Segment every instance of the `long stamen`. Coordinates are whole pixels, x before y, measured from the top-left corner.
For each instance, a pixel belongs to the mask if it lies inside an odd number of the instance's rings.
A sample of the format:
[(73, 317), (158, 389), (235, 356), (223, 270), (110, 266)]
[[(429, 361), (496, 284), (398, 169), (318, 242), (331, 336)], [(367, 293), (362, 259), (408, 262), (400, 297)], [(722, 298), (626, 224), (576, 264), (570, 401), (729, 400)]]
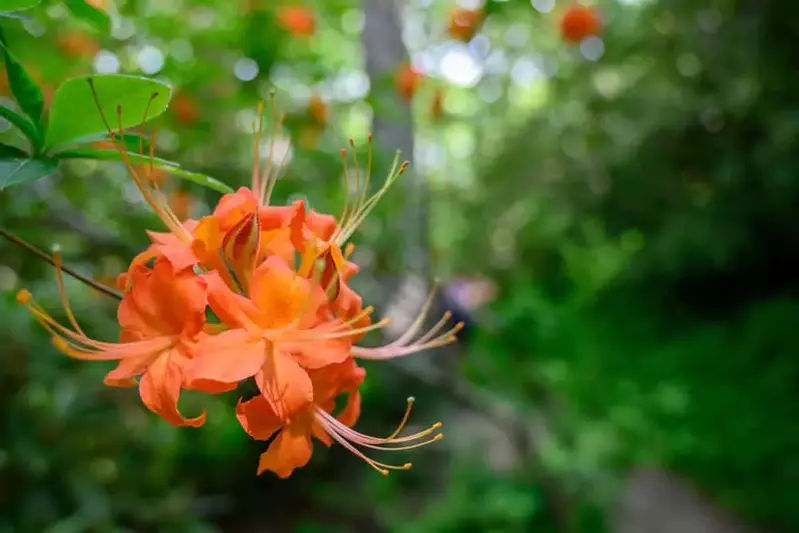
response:
[[(347, 149), (341, 149), (340, 154), (342, 159), (344, 188), (345, 188), (344, 205), (341, 214), (338, 219), (338, 227), (336, 230), (336, 234), (338, 234), (346, 224), (350, 216), (350, 210), (349, 201), (351, 193), (349, 168), (348, 167)], [(332, 240), (336, 240), (334, 235)]]
[(355, 315), (351, 318), (345, 321), (340, 323), (331, 330), (331, 332), (341, 331), (367, 317), (373, 313), (374, 309), (372, 306), (369, 306), (363, 310)]
[(397, 437), (402, 431), (405, 427), (409, 419), (415, 399), (413, 396), (407, 398), (407, 402), (405, 411), (403, 416), (395, 431), (390, 434), (386, 439), (393, 439)]
[[(279, 165), (275, 166), (274, 175), (268, 179), (268, 187), (265, 192), (263, 201), (264, 205), (268, 205), (275, 186), (279, 178), (279, 174), (286, 164), (289, 154), (291, 150), (291, 146), (289, 145), (281, 157)], [(277, 130), (281, 131), (283, 123), (285, 119), (285, 114), (281, 114), (278, 125)]]
[(355, 176), (354, 177), (355, 185), (353, 193), (352, 193), (355, 199), (355, 205), (358, 206), (359, 200), (362, 196), (360, 189), (360, 172), (357, 155), (357, 151), (354, 140), (350, 137), (349, 142), (353, 152), (353, 167)]
[(168, 348), (170, 341), (165, 338), (157, 338), (121, 344), (94, 340), (81, 333), (68, 329), (57, 321), (35, 301), (29, 291), (22, 289), (17, 293), (17, 301), (28, 309), (36, 321), (40, 323), (53, 338), (53, 343), (62, 351), (74, 358), (97, 360), (118, 360), (128, 356), (133, 356), (147, 352), (158, 352)]
[(257, 109), (258, 115), (257, 125), (254, 125), (255, 133), (253, 139), (253, 145), (254, 155), (252, 175), (252, 188), (253, 192), (257, 192), (261, 190), (260, 179), (260, 147), (263, 130), (263, 123), (264, 103), (262, 101), (258, 103)]
[(398, 438), (397, 436), (405, 426), (409, 417), (413, 398), (409, 398), (405, 414), (397, 429), (387, 438), (380, 438), (368, 436), (351, 429), (323, 410), (317, 407), (315, 411), (315, 418), (320, 425), (334, 440), (382, 474), (386, 475), (393, 470), (409, 470), (412, 466), (411, 462), (400, 465), (393, 465), (374, 461), (355, 446), (382, 451), (404, 451), (424, 446), (437, 441), (444, 437), (442, 433), (433, 434), (443, 426), (438, 422), (426, 430), (404, 437)]
[(361, 198), (359, 199), (358, 206), (359, 210), (362, 207), (368, 195), (369, 190), (372, 167), (373, 153), (372, 136), (370, 133), (367, 138), (367, 159), (366, 174), (365, 183), (362, 192)]
[(411, 340), (417, 336), (428, 314), (434, 300), (436, 287), (433, 287), (418, 316), (405, 332), (394, 341), (381, 347), (372, 348), (357, 346), (352, 346), (352, 355), (357, 358), (376, 360), (385, 360), (409, 355), (429, 349), (441, 347), (456, 341), (456, 335), (465, 325), (461, 322), (456, 323), (448, 331), (440, 333), (452, 316), (451, 312), (447, 311), (442, 316), (428, 331), (414, 341)]
[(273, 164), (272, 159), (274, 152), (274, 147), (276, 135), (275, 119), (276, 109), (276, 104), (275, 99), (276, 97), (274, 89), (270, 93), (271, 108), (270, 106), (270, 136), (268, 149), (269, 153), (264, 166), (257, 190), (253, 191), (258, 195), (259, 202), (263, 205), (269, 205), (264, 201), (265, 192)]
[[(303, 342), (312, 342), (322, 340), (332, 340), (358, 336), (369, 332), (384, 328), (390, 324), (390, 319), (386, 318), (379, 322), (359, 328), (355, 328), (344, 331), (336, 332), (326, 332), (322, 333), (312, 330), (301, 330), (287, 333), (287, 335), (292, 341)], [(277, 334), (285, 333), (281, 331), (276, 331)]]
[(362, 204), (356, 212), (348, 218), (346, 222), (341, 225), (340, 229), (334, 237), (334, 241), (340, 245), (347, 241), (393, 184), (404, 172), (408, 165), (406, 160), (398, 166), (399, 156), (399, 152), (397, 152), (391, 171), (383, 186), (372, 196)]
[(426, 318), (431, 307), (438, 289), (438, 285), (434, 284), (417, 317), (408, 329), (394, 341), (387, 346), (406, 345), (415, 336), (416, 336), (423, 325)]
[(55, 249), (53, 252), (53, 258), (56, 265), (55, 266), (57, 284), (60, 300), (63, 306), (68, 319), (70, 323), (77, 332), (85, 336), (85, 334), (79, 325), (75, 317), (68, 299), (62, 272), (61, 263), (61, 254), (59, 249)]
[[(173, 234), (186, 242), (190, 242), (192, 237), (179, 221), (166, 203), (158, 201), (151, 193), (148, 186), (135, 170), (123, 145), (117, 138), (122, 136), (123, 129), (121, 123), (121, 106), (117, 106), (117, 113), (119, 121), (118, 133), (112, 129), (103, 111), (92, 79), (88, 80), (93, 99), (100, 115), (102, 121), (109, 135), (114, 147), (120, 155), (122, 161), (145, 200)], [(159, 93), (153, 93), (151, 101), (157, 97)], [(142, 121), (146, 123), (146, 114)], [(145, 112), (149, 109), (149, 103)]]
[(326, 420), (335, 426), (337, 432), (338, 432), (352, 441), (364, 446), (368, 445), (379, 446), (374, 449), (395, 450), (399, 450), (400, 448), (385, 445), (396, 445), (416, 441), (420, 441), (431, 436), (443, 426), (442, 422), (437, 422), (424, 430), (403, 437), (383, 438), (366, 435), (355, 430), (343, 424), (338, 420), (327, 412), (321, 411), (319, 416), (324, 416)]

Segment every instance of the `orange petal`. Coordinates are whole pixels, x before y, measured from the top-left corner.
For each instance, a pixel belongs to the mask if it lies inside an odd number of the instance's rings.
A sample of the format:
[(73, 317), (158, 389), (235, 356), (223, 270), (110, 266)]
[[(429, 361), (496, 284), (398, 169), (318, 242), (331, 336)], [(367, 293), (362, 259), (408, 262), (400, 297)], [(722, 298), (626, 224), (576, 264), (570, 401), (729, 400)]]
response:
[(155, 249), (167, 259), (172, 265), (176, 271), (183, 271), (192, 267), (198, 263), (198, 259), (194, 252), (190, 242), (184, 242), (182, 241), (175, 245), (155, 245)]
[(216, 335), (204, 337), (196, 346), (196, 355), (190, 362), (187, 371), (187, 383), (192, 389), (202, 380), (213, 381), (223, 383), (235, 383), (253, 376), (260, 371), (265, 359), (265, 349), (263, 341), (259, 337), (254, 337), (247, 330), (235, 329), (226, 331)]
[(328, 411), (332, 411), (335, 398), (344, 392), (356, 390), (363, 382), (365, 375), (365, 370), (357, 365), (352, 358), (342, 363), (334, 364), (309, 372), (312, 381), (314, 392), (314, 403), (325, 408), (330, 404)]
[(292, 424), (282, 430), (277, 437), (260, 457), (258, 468), (258, 475), (268, 469), (284, 479), (290, 476), (295, 469), (306, 465), (312, 456), (312, 445), (308, 429), (305, 424)]
[(139, 385), (140, 394), (143, 402), (150, 410), (164, 418), (169, 423), (176, 426), (186, 426), (199, 427), (205, 422), (206, 416), (205, 411), (195, 418), (184, 418), (178, 410), (178, 399), (184, 376), (184, 365), (186, 359), (175, 350), (162, 355), (152, 362), (142, 376)]
[(289, 263), (293, 261), (295, 250), (290, 238), (290, 233), (288, 229), (278, 229), (266, 230), (261, 232), (262, 251), (259, 255), (260, 262), (266, 257), (276, 256)]
[(129, 387), (137, 384), (135, 377), (143, 373), (146, 369), (148, 365), (153, 358), (149, 355), (144, 357), (136, 357), (121, 359), (118, 365), (105, 376), (104, 381), (105, 385), (111, 387)]
[[(352, 343), (350, 339), (344, 338), (342, 339), (328, 339), (309, 342), (280, 342), (279, 345), (281, 351), (288, 353), (303, 367), (309, 369), (316, 369), (324, 367), (328, 365), (340, 363), (346, 360), (350, 357)], [(310, 331), (316, 331), (321, 330), (321, 328), (315, 328)]]
[(184, 382), (184, 387), (188, 390), (195, 390), (215, 395), (231, 391), (237, 388), (238, 383), (225, 383), (212, 380), (200, 379), (196, 379), (189, 382)]
[(277, 417), (269, 404), (264, 397), (259, 395), (245, 402), (239, 401), (236, 408), (236, 415), (244, 430), (255, 439), (262, 440), (267, 440), (276, 432), (284, 426), (284, 422)]
[(296, 250), (301, 253), (305, 251), (306, 246), (305, 225), (306, 216), (305, 211), (305, 202), (302, 200), (298, 200), (292, 205), (295, 207), (296, 211), (290, 222), (290, 235), (291, 241)]
[(306, 220), (306, 224), (311, 233), (323, 241), (328, 242), (338, 226), (336, 219), (334, 216), (327, 214), (319, 213), (311, 209), (308, 213)]
[(258, 210), (258, 215), (262, 229), (267, 230), (273, 230), (283, 228), (289, 223), (295, 214), (296, 210), (295, 204), (291, 206), (261, 206)]
[(241, 187), (234, 193), (230, 193), (221, 197), (214, 211), (213, 216), (219, 218), (223, 232), (237, 223), (247, 214), (255, 212), (258, 206), (258, 202), (253, 191), (245, 187)]
[(133, 268), (130, 273), (130, 289), (124, 296), (117, 313), (118, 320), (123, 329), (135, 331), (147, 337), (185, 333), (191, 336), (200, 332), (205, 322), (205, 309), (207, 301), (206, 281), (190, 272), (177, 273), (166, 259), (158, 258), (151, 269), (141, 266)]
[(259, 220), (255, 213), (251, 213), (246, 216), (228, 232), (223, 240), (221, 251), (224, 259), (225, 268), (236, 279), (244, 294), (248, 293), (250, 279), (258, 262), (261, 243), (261, 234)]
[(252, 301), (232, 291), (217, 271), (208, 273), (204, 276), (208, 286), (208, 298), (209, 306), (224, 324), (231, 328), (254, 328), (253, 318), (257, 317), (259, 313)]
[(172, 332), (190, 335), (195, 335), (201, 331), (205, 323), (205, 311), (207, 304), (207, 282), (202, 278), (197, 276), (192, 272), (184, 272), (178, 273), (168, 261), (158, 259), (153, 266), (151, 283), (149, 289), (154, 292), (159, 305), (157, 312), (159, 319), (165, 323), (170, 324)]
[(269, 403), (273, 411), (281, 420), (288, 421), (297, 413), (308, 407), (313, 401), (313, 388), (311, 380), (307, 373), (289, 355), (271, 348), (263, 364), (261, 371), (256, 374), (256, 382), (264, 397)]
[[(284, 327), (292, 323), (303, 311), (309, 318), (325, 299), (324, 293), (320, 287), (312, 287), (311, 281), (298, 276), (285, 261), (276, 257), (270, 257), (256, 269), (251, 282), (251, 299), (258, 309), (260, 317), (259, 322), (261, 326), (267, 329), (276, 329)], [(313, 299), (309, 300), (312, 289), (315, 293)]]
[(312, 428), (312, 435), (325, 445), (328, 447), (332, 446), (333, 440), (327, 432), (317, 423), (313, 421)]
[(349, 392), (347, 402), (343, 410), (335, 417), (346, 426), (353, 426), (357, 421), (360, 416), (361, 410), (361, 396), (358, 390)]

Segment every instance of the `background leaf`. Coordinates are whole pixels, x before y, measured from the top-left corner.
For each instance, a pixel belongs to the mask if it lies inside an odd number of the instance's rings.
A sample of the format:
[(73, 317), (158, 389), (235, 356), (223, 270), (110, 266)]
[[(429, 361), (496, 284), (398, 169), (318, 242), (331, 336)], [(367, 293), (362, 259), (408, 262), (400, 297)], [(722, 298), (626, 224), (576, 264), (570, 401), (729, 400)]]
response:
[[(51, 148), (90, 134), (106, 132), (103, 115), (113, 129), (133, 127), (142, 123), (146, 113), (147, 120), (157, 117), (165, 111), (171, 96), (171, 88), (164, 83), (143, 77), (113, 74), (73, 78), (64, 82), (56, 91), (51, 106), (45, 146)], [(93, 80), (101, 111), (98, 111), (88, 80)], [(117, 115), (121, 108), (121, 116)]]
[(33, 7), (39, 4), (42, 0), (2, 0), (0, 3), (0, 11), (5, 12), (15, 11), (28, 9)]
[(42, 116), (44, 104), (44, 99), (42, 91), (36, 82), (28, 73), (22, 65), (8, 48), (4, 35), (0, 31), (0, 45), (4, 50), (5, 62), (9, 85), (14, 96), (21, 109), (31, 118), (37, 127), (37, 131), (41, 131), (42, 127)]
[(111, 18), (108, 13), (89, 4), (83, 0), (66, 0), (66, 5), (75, 16), (92, 24), (97, 27), (100, 31), (106, 33), (110, 32), (111, 26)]
[(23, 150), (14, 146), (8, 145), (0, 142), (0, 159), (7, 158), (26, 158), (30, 155)]
[(0, 18), (6, 18), (25, 21), (27, 20), (31, 20), (30, 16), (24, 13), (15, 11), (0, 11)]
[[(151, 160), (155, 167), (163, 169), (173, 175), (222, 193), (230, 193), (235, 192), (231, 187), (216, 179), (206, 175), (181, 168), (179, 164), (174, 162), (155, 157), (151, 158), (146, 154), (142, 156), (135, 152), (126, 152), (127, 160), (132, 164), (148, 164)], [(76, 149), (62, 152), (58, 156), (63, 159), (92, 159), (114, 161), (124, 161), (122, 156), (117, 150), (85, 149)]]
[(57, 160), (45, 158), (40, 159), (24, 158), (10, 158), (8, 159), (0, 159), (0, 191), (10, 186), (32, 181), (42, 178), (50, 174), (57, 168), (58, 164)]
[[(109, 135), (105, 133), (99, 133), (85, 136), (74, 141), (74, 149), (105, 150), (113, 149)], [(141, 143), (141, 149), (145, 154), (149, 153), (150, 140), (149, 137), (138, 132), (127, 132), (122, 134), (121, 141), (127, 151), (133, 153), (139, 153)], [(100, 143), (109, 143), (108, 146), (96, 146)], [(57, 156), (60, 152), (53, 152), (53, 156)], [(117, 142), (121, 142), (118, 137)], [(67, 147), (65, 146), (65, 152)]]
[(0, 115), (22, 131), (31, 141), (35, 145), (36, 145), (40, 137), (35, 125), (23, 116), (15, 111), (0, 105)]

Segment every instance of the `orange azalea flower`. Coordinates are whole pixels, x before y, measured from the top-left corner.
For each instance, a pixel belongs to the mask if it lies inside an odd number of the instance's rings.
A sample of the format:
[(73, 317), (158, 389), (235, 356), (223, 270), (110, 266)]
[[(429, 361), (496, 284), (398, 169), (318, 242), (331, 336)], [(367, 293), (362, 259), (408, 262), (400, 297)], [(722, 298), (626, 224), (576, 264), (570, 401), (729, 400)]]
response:
[[(261, 122), (256, 134), (252, 186), (223, 196), (211, 216), (182, 222), (145, 169), (134, 167), (113, 132), (108, 131), (142, 196), (166, 225), (168, 232), (150, 234), (152, 245), (133, 260), (129, 270), (118, 278), (118, 286), (126, 291), (117, 316), (122, 327), (121, 343), (104, 343), (87, 338), (77, 324), (64, 295), (64, 307), (73, 329), (59, 325), (22, 291), (19, 298), (54, 336), (59, 347), (74, 358), (121, 361), (105, 380), (108, 385), (129, 385), (138, 374), (143, 403), (175, 425), (202, 425), (205, 414), (187, 420), (176, 407), (180, 388), (195, 389), (214, 394), (235, 388), (240, 381), (254, 376), (260, 394), (237, 408), (242, 425), (253, 436), (266, 438), (280, 432), (261, 460), (258, 471), (271, 470), (284, 477), (309, 460), (311, 435), (328, 444), (336, 441), (381, 472), (410, 467), (385, 465), (366, 457), (359, 449), (406, 449), (437, 440), (431, 435), (440, 425), (407, 437), (398, 437), (409, 413), (392, 436), (382, 439), (366, 436), (351, 429), (361, 408), (357, 389), (364, 375), (353, 359), (386, 360), (453, 343), (461, 324), (446, 329), (451, 315), (446, 312), (435, 326), (422, 334), (422, 326), (435, 298), (432, 292), (414, 324), (396, 340), (378, 348), (354, 345), (364, 334), (387, 325), (386, 319), (372, 324), (370, 307), (364, 308), (360, 296), (347, 285), (359, 268), (348, 259), (354, 250), (350, 238), (407, 166), (396, 161), (383, 185), (370, 197), (371, 139), (366, 170), (360, 169), (355, 152), (351, 169), (347, 150), (342, 151), (345, 187), (348, 192), (341, 214), (337, 217), (315, 212), (299, 200), (290, 206), (269, 205), (280, 167), (269, 162), (262, 172), (259, 153)], [(333, 399), (344, 393), (350, 394), (347, 408), (335, 418)], [(204, 311), (208, 304), (222, 323), (206, 324)], [(64, 293), (59, 267), (59, 289)]]
[[(233, 384), (254, 376), (260, 390), (274, 412), (284, 420), (288, 420), (313, 400), (312, 384), (305, 369), (316, 369), (343, 361), (350, 357), (352, 329), (349, 323), (331, 318), (328, 313), (326, 296), (318, 285), (298, 275), (279, 257), (270, 257), (255, 270), (251, 282), (250, 300), (231, 291), (215, 271), (206, 276), (210, 286), (209, 301), (211, 308), (230, 329), (216, 335), (204, 338), (197, 348), (197, 356), (189, 370), (190, 382)], [(365, 329), (373, 329), (381, 326), (375, 325)]]
[(86, 336), (74, 317), (65, 293), (61, 271), (57, 268), (59, 291), (72, 329), (65, 327), (56, 321), (32, 299), (31, 293), (21, 290), (17, 298), (53, 336), (55, 346), (71, 357), (88, 360), (103, 361), (118, 360), (119, 365), (105, 376), (105, 384), (111, 386), (131, 386), (136, 384), (135, 377), (141, 376), (138, 385), (143, 404), (173, 425), (198, 427), (205, 422), (205, 412), (194, 418), (185, 418), (178, 410), (179, 393), (184, 384), (184, 372), (194, 353), (194, 346), (205, 325), (206, 287), (204, 280), (191, 274), (176, 274), (166, 260), (157, 260), (151, 270), (141, 266), (130, 274), (130, 290), (126, 292), (118, 310), (118, 319), (122, 329), (119, 343), (97, 341)]
[(587, 37), (597, 34), (601, 27), (601, 21), (595, 8), (576, 4), (566, 9), (561, 19), (560, 26), (562, 36), (565, 41), (572, 43), (579, 43)]
[[(366, 372), (350, 360), (310, 372), (310, 376), (313, 386), (313, 402), (287, 423), (272, 410), (270, 404), (261, 396), (239, 403), (236, 410), (238, 419), (247, 433), (257, 440), (269, 440), (275, 433), (279, 434), (260, 457), (257, 473), (271, 470), (281, 478), (288, 478), (294, 470), (307, 464), (312, 454), (312, 436), (329, 446), (335, 441), (385, 475), (391, 470), (407, 470), (412, 464), (390, 465), (375, 461), (364, 454), (358, 447), (382, 450), (408, 450), (440, 440), (444, 434), (433, 434), (442, 424), (435, 424), (430, 428), (410, 436), (398, 437), (408, 419), (413, 399), (409, 399), (408, 408), (399, 427), (387, 439), (368, 436), (351, 429), (360, 415), (361, 403), (359, 389)], [(348, 394), (347, 404), (336, 417), (331, 414), (335, 407), (335, 398), (341, 394)]]
[(300, 37), (307, 37), (313, 35), (316, 30), (316, 15), (313, 9), (307, 6), (295, 4), (283, 6), (277, 8), (277, 18), (279, 25), (293, 35)]
[(404, 63), (398, 70), (395, 83), (397, 93), (408, 102), (412, 99), (423, 79), (423, 75), (416, 70), (408, 63)]
[(483, 11), (479, 9), (467, 9), (460, 7), (456, 7), (451, 13), (447, 32), (450, 37), (466, 42), (470, 41), (478, 31), (484, 17)]
[(269, 402), (261, 395), (245, 402), (239, 401), (236, 410), (237, 416), (243, 428), (254, 438), (260, 440), (269, 440), (276, 432), (280, 433), (261, 456), (257, 470), (258, 474), (270, 469), (282, 478), (288, 477), (294, 469), (305, 465), (310, 459), (312, 452), (311, 435), (315, 436), (327, 445), (331, 445), (330, 438), (315, 419), (314, 410), (317, 405), (321, 405), (328, 413), (334, 410), (336, 397), (343, 393), (348, 393), (348, 400), (345, 408), (338, 416), (338, 420), (349, 426), (354, 424), (360, 413), (360, 395), (358, 388), (362, 382), (366, 371), (357, 367), (351, 359), (341, 363), (331, 365), (309, 372), (313, 390), (313, 403), (308, 405), (288, 423), (274, 412)]

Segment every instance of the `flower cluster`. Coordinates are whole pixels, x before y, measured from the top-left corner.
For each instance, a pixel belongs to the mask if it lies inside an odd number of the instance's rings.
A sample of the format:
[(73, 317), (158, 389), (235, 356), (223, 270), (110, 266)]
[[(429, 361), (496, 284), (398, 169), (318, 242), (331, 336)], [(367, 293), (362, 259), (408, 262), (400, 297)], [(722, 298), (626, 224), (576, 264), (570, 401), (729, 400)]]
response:
[[(119, 151), (142, 195), (166, 225), (168, 232), (148, 232), (153, 244), (132, 260), (129, 269), (116, 279), (123, 296), (116, 315), (121, 329), (119, 342), (104, 342), (88, 337), (77, 322), (66, 297), (59, 258), (55, 258), (58, 283), (69, 326), (57, 322), (24, 289), (17, 297), (52, 336), (57, 348), (74, 359), (119, 362), (105, 377), (106, 386), (138, 386), (143, 405), (173, 425), (198, 427), (205, 422), (206, 412), (188, 418), (177, 407), (183, 389), (218, 394), (235, 389), (242, 381), (254, 378), (259, 394), (236, 405), (236, 415), (244, 430), (257, 440), (271, 440), (258, 465), (258, 473), (269, 470), (284, 478), (309, 461), (312, 453), (312, 436), (327, 445), (337, 442), (383, 474), (411, 465), (390, 465), (375, 461), (362, 450), (407, 450), (441, 439), (440, 424), (410, 435), (401, 435), (413, 400), (397, 430), (385, 438), (369, 436), (352, 429), (361, 412), (360, 388), (366, 373), (357, 360), (388, 360), (454, 342), (460, 323), (448, 328), (449, 313), (425, 333), (421, 330), (432, 301), (432, 294), (415, 322), (403, 336), (383, 347), (364, 347), (356, 344), (369, 332), (385, 326), (386, 320), (372, 322), (372, 310), (348, 284), (359, 268), (350, 259), (353, 247), (349, 239), (385, 192), (402, 173), (406, 164), (395, 166), (382, 188), (369, 197), (369, 169), (364, 173), (348, 165), (348, 152), (343, 150), (345, 184), (350, 195), (339, 218), (309, 210), (302, 200), (287, 206), (269, 205), (279, 167), (254, 168), (252, 186), (221, 197), (212, 214), (199, 220), (178, 220), (154, 180), (131, 163), (121, 147)], [(346, 404), (336, 413), (336, 399), (346, 397)]]

